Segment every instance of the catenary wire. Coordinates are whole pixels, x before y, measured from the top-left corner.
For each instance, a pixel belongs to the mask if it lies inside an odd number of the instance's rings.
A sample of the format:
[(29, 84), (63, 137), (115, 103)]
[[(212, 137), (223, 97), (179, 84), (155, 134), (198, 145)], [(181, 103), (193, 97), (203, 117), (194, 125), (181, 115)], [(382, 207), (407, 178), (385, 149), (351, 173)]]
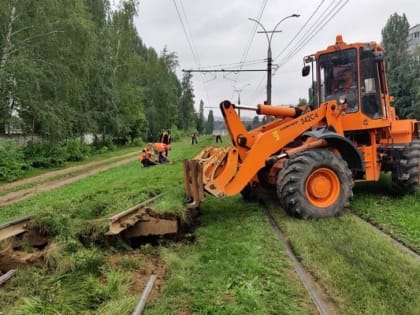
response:
[(280, 51), (280, 52), (273, 60), (273, 61), (279, 57), (283, 53), (287, 50), (300, 34), (307, 25), (318, 11), (322, 5), (325, 1), (326, 0), (321, 0), (321, 1), (317, 7), (313, 12), (309, 18), (308, 18), (304, 24), (295, 35), (287, 44), (284, 49)]
[[(332, 18), (336, 16), (349, 1), (349, 0), (344, 1), (340, 0), (330, 9), (331, 6), (334, 1), (332, 2), (317, 20), (314, 24), (311, 29), (306, 32), (304, 36), (291, 50), (287, 55), (287, 56), (280, 61), (280, 66), (284, 64), (300, 51), (305, 45), (309, 42), (330, 22)], [(327, 12), (328, 8), (330, 10)]]

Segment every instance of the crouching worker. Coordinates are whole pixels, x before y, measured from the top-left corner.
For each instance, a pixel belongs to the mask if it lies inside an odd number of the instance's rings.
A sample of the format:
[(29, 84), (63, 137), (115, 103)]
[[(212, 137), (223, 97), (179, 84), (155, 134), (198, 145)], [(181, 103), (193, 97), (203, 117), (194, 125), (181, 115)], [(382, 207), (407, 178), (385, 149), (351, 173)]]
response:
[(158, 159), (159, 163), (165, 163), (169, 162), (166, 152), (171, 149), (171, 145), (163, 143), (156, 143), (152, 144), (149, 144), (149, 147), (151, 147), (156, 155), (158, 155)]
[(146, 148), (142, 150), (142, 152), (140, 156), (140, 160), (144, 167), (152, 166), (157, 164), (156, 162), (152, 160), (151, 155), (151, 154)]
[(164, 152), (159, 152), (159, 159), (158, 157), (159, 163), (165, 163), (169, 162), (169, 158), (168, 160), (165, 150)]

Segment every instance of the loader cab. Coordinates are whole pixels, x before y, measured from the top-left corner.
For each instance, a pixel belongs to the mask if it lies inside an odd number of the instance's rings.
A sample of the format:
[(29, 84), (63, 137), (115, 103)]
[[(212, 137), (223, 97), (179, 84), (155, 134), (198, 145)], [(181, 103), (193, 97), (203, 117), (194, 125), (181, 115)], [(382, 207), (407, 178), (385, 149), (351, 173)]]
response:
[(387, 90), (384, 66), (384, 60), (383, 49), (375, 43), (365, 43), (347, 44), (343, 42), (342, 38), (339, 34), (336, 39), (336, 44), (311, 56), (305, 57), (304, 62), (306, 65), (302, 71), (302, 75), (308, 75), (310, 69), (309, 64), (312, 63), (312, 70), (316, 67), (316, 74), (312, 73), (313, 79), (313, 85), (314, 89), (310, 90), (315, 100), (315, 107), (324, 102), (334, 100), (346, 100), (345, 119), (354, 127), (360, 124), (365, 124), (360, 129), (371, 128), (373, 123), (376, 127), (387, 115), (387, 109), (385, 105), (385, 95), (387, 95)]
[(320, 86), (319, 84), (320, 93), (319, 91), (320, 101), (322, 102), (344, 98), (347, 100), (347, 107), (346, 112), (349, 113), (357, 112), (359, 109), (358, 85), (357, 66), (357, 49), (348, 49), (346, 50), (323, 54), (319, 56), (318, 63), (319, 71), (318, 71)]
[(318, 61), (319, 73), (319, 90), (320, 102), (328, 101), (334, 99), (346, 98), (347, 104), (346, 114), (350, 114), (360, 112), (371, 119), (381, 119), (383, 115), (380, 97), (379, 80), (377, 63), (377, 59), (372, 50), (364, 47), (357, 47), (320, 55)]

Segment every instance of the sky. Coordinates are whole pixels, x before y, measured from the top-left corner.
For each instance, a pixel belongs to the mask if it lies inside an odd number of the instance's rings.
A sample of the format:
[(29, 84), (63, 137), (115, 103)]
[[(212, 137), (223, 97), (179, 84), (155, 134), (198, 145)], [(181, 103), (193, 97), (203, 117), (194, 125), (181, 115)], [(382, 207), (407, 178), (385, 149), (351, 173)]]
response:
[[(307, 98), (311, 77), (302, 78), (303, 57), (324, 49), (329, 45), (334, 44), (336, 35), (341, 33), (345, 42), (381, 42), (381, 31), (392, 13), (405, 14), (411, 27), (420, 24), (420, 1), (416, 0), (383, 1), (379, 0), (295, 0), (291, 1), (265, 0), (140, 0), (138, 15), (135, 19), (136, 28), (145, 45), (153, 48), (159, 53), (166, 47), (168, 51), (177, 53), (179, 64), (177, 75), (181, 78), (183, 69), (266, 69), (268, 41), (265, 33), (256, 33), (264, 29), (248, 18), (258, 19), (267, 31), (272, 31), (278, 22), (284, 19), (275, 29), (282, 32), (272, 33), (271, 45), (274, 74), (272, 78), (272, 104), (281, 105), (297, 104), (300, 98)], [(210, 109), (218, 117), (218, 104), (226, 99), (238, 104), (238, 96), (242, 105), (254, 107), (266, 99), (267, 72), (217, 73), (193, 73), (193, 85), (195, 97), (195, 106), (198, 111), (200, 99), (204, 102), (206, 116)], [(298, 18), (285, 18), (293, 14), (300, 14)], [(255, 112), (249, 112), (249, 116), (254, 116)]]

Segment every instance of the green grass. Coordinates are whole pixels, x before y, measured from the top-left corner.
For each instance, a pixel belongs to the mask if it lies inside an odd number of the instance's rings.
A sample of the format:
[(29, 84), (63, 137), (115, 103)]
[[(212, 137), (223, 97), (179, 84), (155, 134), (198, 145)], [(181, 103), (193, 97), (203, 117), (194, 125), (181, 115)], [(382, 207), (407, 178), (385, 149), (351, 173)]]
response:
[[(80, 164), (81, 168), (79, 169), (63, 173), (64, 174), (59, 174), (45, 178), (38, 178), (34, 177), (34, 180), (29, 183), (22, 184), (17, 186), (6, 189), (2, 189), (0, 192), (0, 196), (2, 196), (12, 192), (30, 188), (44, 183), (58, 180), (77, 175), (92, 170), (96, 168), (101, 167), (115, 163), (128, 157), (120, 157), (126, 154), (118, 155), (106, 158), (102, 158), (95, 161), (98, 162), (94, 165), (87, 165), (84, 168), (83, 165), (88, 163), (86, 160), (84, 164)], [(61, 170), (59, 169), (55, 169), (54, 171)], [(93, 160), (88, 162), (94, 162)], [(71, 166), (76, 166), (75, 164)], [(53, 170), (50, 169), (49, 172)]]
[[(133, 310), (137, 296), (131, 296), (127, 293), (114, 296), (103, 279), (108, 277), (107, 272), (117, 272), (103, 262), (111, 249), (112, 254), (122, 255), (128, 248), (118, 237), (103, 237), (107, 227), (107, 217), (127, 209), (161, 192), (166, 194), (152, 207), (160, 211), (169, 210), (183, 214), (183, 181), (182, 162), (183, 158), (190, 158), (212, 140), (204, 139), (200, 146), (188, 145), (187, 139), (179, 144), (174, 144), (170, 156), (172, 163), (144, 169), (138, 161), (99, 173), (51, 192), (42, 193), (28, 200), (0, 209), (0, 224), (22, 216), (31, 214), (36, 216), (30, 223), (39, 230), (46, 231), (55, 238), (47, 258), (47, 266), (41, 269), (31, 268), (19, 271), (17, 277), (13, 278), (5, 291), (0, 288), (0, 310), (8, 314), (97, 314), (114, 314), (117, 308), (121, 314), (129, 314)], [(130, 280), (121, 280), (121, 286), (126, 288)], [(121, 277), (129, 278), (122, 273)]]
[(342, 314), (417, 314), (420, 307), (420, 296), (418, 292), (420, 281), (420, 265), (418, 260), (403, 252), (384, 236), (373, 229), (366, 223), (348, 213), (338, 218), (308, 221), (299, 220), (286, 216), (283, 212), (272, 206), (272, 211), (278, 223), (287, 234), (290, 242), (298, 257), (306, 267), (319, 281), (333, 299)]
[[(138, 160), (125, 165), (107, 170), (66, 186), (57, 189), (52, 192), (42, 193), (28, 200), (9, 206), (0, 209), (0, 224), (22, 216), (31, 214), (35, 215), (50, 211), (58, 213), (63, 212), (67, 214), (72, 213), (74, 217), (84, 219), (95, 219), (120, 212), (133, 206), (157, 194), (164, 192), (165, 196), (156, 202), (156, 209), (163, 211), (184, 211), (183, 203), (184, 199), (183, 192), (184, 187), (183, 178), (183, 157), (192, 157), (203, 146), (188, 146), (186, 142), (182, 142), (178, 150), (176, 143), (170, 153), (171, 164), (160, 165), (153, 167), (143, 168)], [(203, 145), (208, 144), (204, 141)]]
[(362, 217), (378, 226), (389, 234), (400, 240), (408, 246), (420, 253), (420, 191), (415, 195), (409, 195), (402, 197), (396, 197), (391, 194), (389, 190), (390, 184), (390, 180), (389, 176), (383, 176), (379, 183), (368, 183), (356, 185), (355, 192), (355, 197), (352, 203), (352, 207), (353, 211)]
[[(75, 162), (69, 161), (65, 162), (62, 166), (50, 168), (33, 168), (23, 173), (19, 180), (44, 174), (53, 171), (64, 169), (70, 167), (81, 165), (91, 162), (99, 161), (110, 158), (116, 157), (133, 152), (138, 151), (138, 148), (132, 147), (122, 147), (112, 151), (108, 151), (104, 153), (99, 153), (89, 156), (85, 160), (81, 161), (73, 161)], [(0, 181), (0, 184), (6, 184), (7, 182)]]
[(311, 314), (315, 312), (299, 281), (298, 281), (291, 265), (265, 218), (256, 205), (250, 205), (237, 197), (222, 200), (210, 199), (202, 205), (202, 213), (199, 226), (195, 233), (197, 239), (193, 246), (176, 244), (162, 250), (164, 259), (168, 262), (168, 275), (162, 296), (148, 307), (145, 314), (176, 314), (184, 312), (188, 314)]
[[(166, 194), (152, 205), (154, 210), (184, 213), (183, 159), (192, 157), (203, 147), (214, 144), (214, 137), (201, 137), (198, 145), (191, 145), (188, 139), (175, 143), (169, 155), (172, 163), (146, 168), (137, 161), (98, 174), (14, 205), (0, 208), (0, 224), (28, 214), (36, 214), (34, 225), (55, 237), (44, 268), (30, 268), (18, 271), (16, 276), (0, 289), (0, 310), (6, 314), (131, 314), (140, 295), (131, 290), (131, 278), (138, 272), (145, 272), (145, 253), (165, 259), (168, 267), (161, 293), (157, 299), (148, 304), (145, 314), (251, 314), (313, 314), (317, 312), (298, 279), (288, 258), (256, 204), (246, 203), (238, 196), (219, 200), (209, 196), (202, 205), (202, 214), (193, 238), (195, 242), (172, 243), (162, 240), (157, 248), (143, 247), (134, 259), (129, 248), (118, 237), (104, 238), (107, 222), (103, 219), (133, 206), (159, 193)], [(301, 261), (319, 281), (336, 303), (340, 314), (417, 314), (420, 307), (418, 291), (420, 280), (420, 264), (367, 224), (350, 214), (332, 219), (305, 221), (287, 217), (282, 211), (271, 209), (277, 221), (288, 235), (290, 242)], [(353, 211), (371, 220), (417, 249), (419, 241), (418, 196), (395, 199), (358, 185), (352, 205)], [(108, 258), (116, 256), (120, 259), (118, 266), (108, 263)]]
[[(130, 278), (133, 277), (133, 272), (118, 270), (102, 263), (100, 273), (92, 273), (82, 269), (64, 273), (52, 273), (48, 270), (31, 268), (17, 273), (16, 277), (9, 281), (8, 290), (0, 293), (0, 310), (7, 314), (64, 314), (68, 315), (77, 314), (130, 314), (134, 308), (136, 297), (130, 294)], [(118, 306), (119, 312), (115, 311)]]

